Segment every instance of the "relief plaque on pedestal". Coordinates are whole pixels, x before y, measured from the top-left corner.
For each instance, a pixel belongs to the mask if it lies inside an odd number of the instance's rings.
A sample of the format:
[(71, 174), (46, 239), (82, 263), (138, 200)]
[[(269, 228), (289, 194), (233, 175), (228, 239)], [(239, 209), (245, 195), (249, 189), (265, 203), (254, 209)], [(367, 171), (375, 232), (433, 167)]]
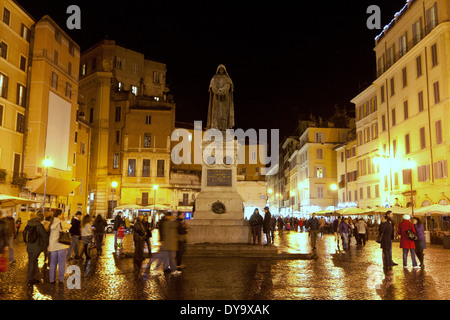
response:
[(227, 186), (231, 187), (232, 185), (232, 170), (230, 169), (207, 169), (207, 186), (224, 186), (228, 187)]

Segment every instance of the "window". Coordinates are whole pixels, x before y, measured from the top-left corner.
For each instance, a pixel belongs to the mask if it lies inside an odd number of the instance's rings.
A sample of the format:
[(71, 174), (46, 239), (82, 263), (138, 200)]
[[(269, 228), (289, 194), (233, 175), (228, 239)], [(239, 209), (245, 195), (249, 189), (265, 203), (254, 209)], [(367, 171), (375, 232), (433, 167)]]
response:
[(121, 120), (121, 106), (116, 106), (115, 109), (115, 122), (120, 122)]
[(58, 51), (54, 50), (54, 52), (53, 61), (55, 65), (58, 65), (59, 59), (59, 55)]
[(142, 200), (141, 204), (144, 206), (147, 206), (148, 204), (149, 194), (148, 192), (144, 192), (143, 194), (142, 192)]
[(3, 124), (3, 114), (4, 106), (2, 105), (0, 105), (0, 126), (4, 125)]
[(406, 67), (402, 69), (402, 76), (403, 88), (407, 86), (407, 71)]
[(24, 132), (24, 115), (18, 112), (16, 118), (16, 131), (22, 133)]
[(76, 130), (75, 133), (74, 142), (77, 143), (78, 139), (78, 133)]
[(149, 125), (151, 124), (151, 116), (150, 115), (146, 115), (146, 118), (145, 123)]
[(396, 114), (395, 109), (394, 107), (391, 111), (392, 115), (392, 126), (395, 126), (396, 124)]
[(121, 67), (125, 64), (123, 64), (123, 59), (121, 57), (117, 57), (116, 55), (115, 66), (116, 68), (121, 69), (123, 68)]
[(443, 142), (442, 131), (442, 127), (441, 120), (439, 120), (435, 122), (436, 140), (436, 144), (441, 144)]
[(380, 94), (381, 98), (381, 102), (382, 104), (385, 100), (385, 94), (384, 85), (382, 85), (381, 87)]
[(133, 94), (137, 96), (138, 94), (138, 88), (135, 86), (131, 86), (131, 90)]
[(120, 134), (121, 136), (120, 132), (121, 134), (120, 130), (116, 130), (115, 133), (115, 142), (116, 144), (120, 144)]
[(431, 8), (426, 11), (426, 30), (427, 34), (434, 28), (437, 26), (438, 22), (437, 7), (437, 3), (435, 2)]
[(316, 148), (316, 159), (323, 159), (323, 149), (318, 148), (317, 150)]
[(315, 177), (318, 178), (325, 178), (325, 168), (323, 167), (316, 167), (315, 170)]
[(407, 34), (406, 32), (398, 39), (399, 45), (399, 56), (402, 57), (405, 53), (406, 55), (407, 49)]
[(51, 83), (51, 87), (55, 89), (56, 91), (58, 88), (58, 75), (54, 72), (52, 72)]
[(351, 191), (348, 191), (348, 201), (351, 202), (352, 200)]
[(164, 177), (165, 175), (165, 168), (164, 170), (165, 164), (165, 160), (159, 160), (161, 159), (157, 160), (157, 177)]
[(7, 25), (11, 24), (10, 23), (10, 11), (8, 9), (4, 8), (3, 13), (3, 22)]
[(93, 123), (94, 121), (94, 108), (90, 108), (90, 110), (89, 123)]
[(395, 45), (392, 45), (391, 47), (387, 49), (387, 69), (395, 63)]
[(82, 64), (81, 67), (81, 76), (85, 76), (86, 74), (86, 70), (87, 72), (86, 68), (86, 64)]
[(86, 153), (86, 144), (84, 142), (80, 142), (80, 153), (81, 155), (85, 155)]
[(403, 180), (403, 184), (406, 185), (410, 185), (411, 183), (411, 169), (404, 169), (403, 171), (402, 169)]
[(425, 131), (425, 127), (421, 127), (419, 131), (420, 131), (420, 148), (422, 149), (426, 148), (426, 142)]
[(408, 101), (406, 101), (408, 100), (404, 101), (404, 118), (405, 120), (408, 119), (409, 115)]
[(379, 198), (379, 186), (377, 183), (375, 186), (375, 197), (378, 198)]
[(66, 82), (65, 96), (69, 98), (70, 99), (71, 99), (72, 93), (72, 87), (70, 83), (68, 82)]
[(151, 133), (144, 133), (144, 148), (150, 148), (151, 146)]
[(359, 199), (363, 199), (364, 198), (363, 195), (363, 189), (361, 186), (360, 189)]
[(128, 177), (135, 177), (136, 175), (136, 159), (128, 159)]
[(56, 43), (57, 41), (60, 45), (61, 43), (61, 31), (57, 29), (55, 29), (55, 37)]
[(150, 177), (150, 159), (143, 159), (143, 164), (142, 177)]
[(434, 101), (436, 105), (438, 103), (440, 102), (440, 95), (439, 86), (439, 82), (438, 81), (436, 82), (433, 83)]
[(358, 199), (358, 194), (357, 190), (354, 190), (354, 201), (357, 201)]
[(27, 41), (30, 42), (30, 38), (31, 32), (30, 34), (30, 29), (28, 28), (23, 24), (21, 26), (21, 37)]
[(416, 65), (417, 77), (419, 77), (423, 74), (422, 71), (422, 62), (421, 55), (416, 58)]
[(314, 135), (314, 142), (317, 143), (324, 143), (325, 141), (325, 137), (323, 132), (315, 132)]
[(418, 102), (419, 112), (421, 112), (425, 109), (424, 108), (423, 91), (420, 91), (418, 94)]
[(23, 56), (21, 56), (20, 59), (20, 63), (19, 67), (22, 71), (26, 71), (26, 58)]
[(324, 197), (324, 188), (322, 187), (317, 187), (317, 198), (319, 199), (323, 199)]
[(16, 103), (19, 105), (23, 107), (25, 107), (25, 97), (26, 93), (25, 86), (24, 86), (19, 83), (17, 85), (17, 96)]
[(393, 148), (393, 157), (395, 158), (397, 154), (396, 152), (397, 150), (397, 141), (395, 140), (394, 139), (392, 144)]
[(119, 153), (114, 153), (113, 156), (113, 169), (118, 169), (119, 167)]
[(430, 178), (430, 166), (428, 165), (422, 165), (424, 166), (419, 166), (417, 167), (417, 171), (418, 181), (422, 182), (424, 181), (428, 181)]
[(8, 46), (5, 42), (1, 42), (0, 45), (0, 57), (5, 58), (3, 59), (7, 59), (7, 52)]
[(161, 84), (161, 80), (162, 76), (160, 72), (154, 72), (153, 75), (153, 83), (156, 84)]
[(9, 78), (5, 75), (1, 73), (0, 74), (0, 97), (7, 99), (8, 93), (8, 86)]
[(187, 193), (183, 193), (183, 205), (188, 205), (189, 203), (189, 194)]
[(395, 83), (394, 78), (393, 76), (390, 80), (391, 91), (391, 95), (392, 97), (395, 93)]
[(386, 122), (385, 115), (382, 115), (382, 122), (381, 120), (382, 124), (382, 130), (383, 132), (386, 131)]
[(435, 44), (434, 43), (431, 47), (431, 55), (432, 63), (432, 67), (434, 67), (438, 64), (437, 49), (437, 45)]
[(407, 134), (405, 136), (405, 154), (409, 154), (410, 152), (410, 136), (411, 135)]
[(423, 37), (422, 24), (422, 18), (419, 18), (412, 26), (413, 45), (417, 44), (422, 38)]
[(434, 170), (435, 178), (438, 179), (447, 178), (447, 160), (442, 160), (434, 163)]
[(367, 186), (367, 197), (368, 199), (371, 198), (371, 187), (369, 186)]

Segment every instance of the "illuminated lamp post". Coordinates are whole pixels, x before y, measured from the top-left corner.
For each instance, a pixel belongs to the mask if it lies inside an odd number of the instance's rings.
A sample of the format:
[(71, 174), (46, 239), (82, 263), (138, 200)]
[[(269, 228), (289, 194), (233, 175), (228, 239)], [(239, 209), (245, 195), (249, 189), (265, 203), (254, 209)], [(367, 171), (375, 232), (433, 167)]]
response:
[(156, 213), (156, 190), (158, 189), (158, 185), (155, 184), (153, 187), (154, 191), (154, 210)]
[(117, 181), (113, 181), (111, 184), (112, 189), (111, 196), (112, 194), (111, 199), (112, 197), (111, 202), (111, 218), (113, 215), (114, 209), (113, 205), (114, 207), (114, 197), (118, 183)]
[(48, 167), (49, 167), (53, 164), (51, 159), (48, 155), (43, 161), (43, 163), (46, 173), (45, 171), (44, 188), (44, 193), (43, 208), (43, 212), (45, 212), (46, 193), (47, 185), (48, 171)]

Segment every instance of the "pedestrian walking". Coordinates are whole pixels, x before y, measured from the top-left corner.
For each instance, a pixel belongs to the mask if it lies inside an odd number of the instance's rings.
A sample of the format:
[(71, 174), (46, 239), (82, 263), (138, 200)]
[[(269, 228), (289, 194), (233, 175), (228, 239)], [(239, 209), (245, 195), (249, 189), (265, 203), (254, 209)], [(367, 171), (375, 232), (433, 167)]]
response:
[(361, 218), (356, 222), (355, 228), (356, 226), (357, 238), (357, 244), (365, 246), (366, 244), (366, 243), (367, 223)]
[(282, 216), (278, 216), (277, 222), (278, 224), (278, 231), (280, 235), (282, 235), (284, 227), (284, 222), (282, 218), (280, 217)]
[(71, 225), (72, 225), (69, 231), (72, 237), (72, 242), (68, 250), (67, 255), (68, 260), (72, 259), (71, 255), (73, 249), (75, 253), (74, 255), (74, 259), (80, 259), (79, 240), (80, 242), (81, 234), (81, 219), (82, 213), (78, 210), (75, 215), (72, 219), (71, 221)]
[(382, 250), (383, 268), (388, 271), (388, 270), (392, 270), (393, 263), (392, 260), (392, 241), (394, 237), (394, 230), (393, 225), (390, 220), (391, 220), (391, 216), (387, 213), (381, 222), (378, 232), (379, 232), (380, 246)]
[[(158, 262), (155, 270), (159, 268), (162, 264), (164, 272), (168, 272), (170, 271), (172, 275), (178, 275), (182, 273), (176, 268), (176, 252), (178, 249), (178, 231), (177, 227), (178, 225), (174, 218), (170, 212), (166, 212), (163, 218), (160, 222), (159, 228), (160, 232), (160, 239), (161, 243), (160, 250), (157, 255)], [(151, 261), (155, 260), (153, 257)]]
[(89, 253), (89, 246), (91, 245), (94, 233), (93, 232), (92, 220), (90, 216), (87, 214), (82, 218), (81, 227), (81, 237), (84, 249), (83, 251), (85, 256), (86, 261), (90, 260), (91, 258), (90, 254)]
[(117, 246), (117, 231), (121, 225), (121, 224), (123, 221), (122, 216), (123, 212), (121, 211), (119, 211), (116, 215), (114, 221), (113, 229), (115, 234), (114, 239), (114, 246), (115, 250)]
[(56, 271), (58, 268), (59, 276), (59, 282), (63, 282), (64, 278), (66, 262), (67, 250), (70, 246), (59, 242), (60, 232), (65, 232), (72, 228), (70, 224), (63, 220), (63, 213), (61, 209), (56, 209), (50, 222), (49, 252), (50, 268), (49, 275), (49, 279), (50, 283), (55, 283), (56, 275)]
[(97, 250), (97, 257), (98, 257), (103, 254), (102, 253), (103, 240), (105, 231), (105, 228), (107, 225), (106, 221), (103, 218), (101, 214), (98, 214), (95, 219), (92, 226), (93, 226), (94, 236), (94, 240), (96, 244)]
[(184, 269), (184, 265), (183, 265), (182, 261), (184, 254), (187, 241), (188, 225), (186, 225), (184, 218), (184, 213), (179, 211), (177, 214), (177, 218), (176, 220), (177, 224), (178, 238), (178, 249), (176, 253), (176, 258), (177, 270), (182, 269)]
[(117, 230), (117, 244), (116, 253), (118, 259), (122, 253), (123, 249), (123, 241), (125, 233), (125, 222), (123, 221), (120, 222), (120, 226)]
[(418, 217), (414, 217), (412, 220), (416, 232), (417, 238), (417, 240), (415, 240), (415, 251), (416, 255), (419, 260), (421, 269), (425, 267), (424, 262), (424, 249), (426, 249), (426, 239), (425, 235), (424, 226), (421, 221), (422, 220)]
[(129, 217), (128, 214), (125, 218), (125, 223), (126, 233), (130, 233), (131, 231), (131, 222)]
[(13, 216), (13, 211), (9, 209), (7, 212), (6, 217), (4, 217), (5, 225), (6, 229), (6, 235), (8, 243), (8, 252), (9, 264), (11, 265), (15, 263), (16, 262), (14, 258), (14, 240), (16, 237), (16, 231), (15, 224)]
[(314, 252), (315, 252), (316, 248), (317, 238), (319, 232), (320, 224), (319, 226), (319, 221), (316, 217), (315, 213), (313, 213), (311, 218), (308, 220), (306, 225), (309, 230), (309, 234), (311, 242), (311, 246)]
[(272, 245), (274, 242), (274, 238), (276, 226), (277, 222), (275, 216), (272, 215), (271, 222), (271, 228), (270, 233), (272, 234), (270, 234), (272, 241)]
[(133, 237), (135, 250), (134, 254), (133, 261), (135, 267), (135, 271), (137, 271), (141, 269), (142, 263), (144, 259), (143, 255), (144, 251), (144, 245), (146, 238), (146, 231), (144, 225), (142, 221), (144, 216), (144, 214), (140, 212), (134, 222), (134, 228), (133, 233), (134, 233)]
[(22, 221), (20, 217), (16, 220), (15, 228), (16, 226), (16, 234), (18, 234), (19, 233), (22, 222)]
[[(49, 237), (50, 233), (50, 221), (52, 220), (53, 214), (49, 211), (45, 211), (43, 212), (44, 216), (44, 221), (42, 222), (45, 230), (46, 230)], [(44, 250), (44, 267), (48, 267), (50, 261), (49, 256), (49, 252), (48, 247), (49, 241), (47, 241), (47, 246)]]
[(408, 239), (407, 232), (410, 230), (415, 233), (416, 231), (413, 224), (410, 220), (410, 216), (406, 214), (403, 217), (403, 221), (399, 224), (398, 229), (398, 233), (400, 236), (400, 246), (403, 250), (403, 267), (407, 269), (407, 261), (408, 251), (411, 255), (412, 264), (413, 268), (418, 268), (417, 263), (415, 257), (415, 242), (409, 238)]
[(257, 245), (255, 244), (261, 245), (261, 234), (263, 223), (263, 219), (261, 215), (259, 214), (259, 210), (256, 208), (253, 213), (249, 220), (249, 222), (251, 229), (253, 241), (253, 245)]
[(23, 239), (26, 244), (27, 251), (28, 257), (28, 263), (27, 282), (30, 284), (35, 284), (41, 282), (36, 276), (38, 272), (38, 259), (40, 254), (47, 248), (48, 242), (48, 234), (45, 229), (42, 223), (44, 216), (42, 212), (38, 212), (35, 217), (29, 217), (32, 218), (28, 221), (23, 233)]
[(271, 214), (268, 206), (267, 205), (264, 209), (265, 215), (264, 214), (263, 227), (263, 232), (265, 233), (266, 237), (266, 245), (272, 244), (273, 243), (273, 239), (271, 238), (272, 226), (272, 216)]
[(299, 226), (300, 232), (303, 232), (304, 220), (302, 217), (299, 221)]
[(153, 230), (152, 224), (149, 220), (147, 215), (144, 215), (143, 218), (142, 223), (143, 223), (146, 234), (144, 245), (146, 244), (148, 249), (148, 258), (150, 259), (152, 255), (151, 246), (152, 228)]
[(340, 238), (341, 238), (339, 230), (339, 226), (341, 222), (341, 218), (339, 217), (333, 221), (333, 230), (335, 238), (335, 241), (337, 245), (337, 249), (340, 250)]
[(351, 232), (351, 227), (349, 223), (349, 219), (348, 218), (344, 218), (341, 222), (339, 226), (339, 232), (342, 238), (343, 247), (344, 251), (348, 251), (349, 247), (349, 235)]
[(6, 232), (6, 224), (4, 219), (3, 218), (3, 213), (0, 209), (0, 272), (4, 272), (8, 271), (8, 267), (9, 263), (7, 260), (8, 250), (8, 240)]
[(325, 219), (322, 216), (319, 220), (319, 231), (322, 238), (323, 236), (323, 235), (326, 223)]

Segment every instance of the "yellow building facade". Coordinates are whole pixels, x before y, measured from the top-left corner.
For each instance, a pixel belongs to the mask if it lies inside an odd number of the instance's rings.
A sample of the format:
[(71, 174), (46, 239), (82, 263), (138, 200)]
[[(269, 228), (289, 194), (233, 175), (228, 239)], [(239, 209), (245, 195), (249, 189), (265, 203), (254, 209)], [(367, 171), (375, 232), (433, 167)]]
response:
[(12, 0), (0, 0), (0, 7), (0, 131), (0, 193), (18, 196), (24, 183), (23, 176), (25, 121), (27, 106), (27, 93), (29, 89), (28, 75), (30, 70), (29, 52), (30, 52), (31, 31), (34, 25), (34, 19)]
[(386, 169), (380, 178), (382, 188), (389, 193), (388, 204), (393, 205), (420, 207), (436, 203), (449, 204), (450, 190), (447, 164), (450, 151), (449, 145), (450, 135), (449, 69), (450, 41), (450, 2), (443, 0), (409, 1), (391, 23), (376, 39), (375, 51), (377, 62), (377, 78), (372, 84), (377, 89), (379, 141), (380, 165)]

